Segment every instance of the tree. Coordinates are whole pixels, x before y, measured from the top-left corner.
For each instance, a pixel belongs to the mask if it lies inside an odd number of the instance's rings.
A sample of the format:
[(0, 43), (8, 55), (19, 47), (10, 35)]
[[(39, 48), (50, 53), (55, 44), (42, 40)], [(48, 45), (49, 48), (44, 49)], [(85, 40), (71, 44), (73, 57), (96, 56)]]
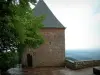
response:
[[(15, 49), (17, 45), (17, 34), (15, 28), (14, 29), (11, 25), (10, 27), (10, 24), (9, 24), (11, 20), (11, 16), (12, 16), (10, 8), (8, 7), (9, 5), (9, 3), (3, 0), (2, 1), (0, 0), (0, 70), (3, 71), (7, 70), (9, 68), (14, 66), (15, 64), (14, 60), (15, 61), (14, 55), (15, 57), (15, 50), (17, 49)], [(7, 52), (10, 50), (12, 52)]]
[(43, 43), (44, 40), (43, 39), (42, 35), (40, 33), (40, 31), (39, 31), (42, 26), (43, 26), (41, 22), (42, 22), (44, 18), (43, 16), (37, 17), (33, 15), (33, 11), (30, 7), (28, 2), (30, 1), (31, 3), (35, 1), (33, 0), (20, 0), (17, 2), (16, 2), (17, 0), (3, 0), (0, 5), (1, 6), (3, 6), (0, 9), (0, 33), (1, 31), (0, 38), (0, 52), (3, 53), (4, 53), (10, 50), (11, 51), (15, 51), (16, 48), (17, 50), (19, 55), (19, 59), (20, 59), (25, 47), (25, 46), (29, 46), (35, 48), (39, 47), (39, 45)]
[(17, 5), (15, 1), (14, 3), (16, 4), (13, 4), (9, 7), (11, 8), (13, 13), (12, 22), (11, 21), (12, 25), (11, 23), (12, 27), (13, 27), (15, 28), (18, 34), (19, 43), (18, 45), (18, 49), (19, 57), (20, 59), (23, 52), (24, 52), (24, 48), (27, 46), (35, 48), (39, 47), (39, 45), (43, 43), (44, 40), (43, 39), (42, 35), (41, 35), (39, 30), (43, 27), (42, 22), (44, 18), (43, 16), (37, 17), (33, 15), (33, 11), (30, 7), (28, 1), (29, 0), (24, 1), (26, 0), (20, 0), (18, 4)]
[(0, 2), (0, 6), (1, 4), (0, 9), (0, 52), (3, 52), (9, 50), (14, 50), (14, 48), (16, 44), (16, 32), (14, 28), (13, 28), (9, 25), (11, 14), (11, 10), (8, 8), (9, 4), (8, 3), (4, 1), (5, 2)]

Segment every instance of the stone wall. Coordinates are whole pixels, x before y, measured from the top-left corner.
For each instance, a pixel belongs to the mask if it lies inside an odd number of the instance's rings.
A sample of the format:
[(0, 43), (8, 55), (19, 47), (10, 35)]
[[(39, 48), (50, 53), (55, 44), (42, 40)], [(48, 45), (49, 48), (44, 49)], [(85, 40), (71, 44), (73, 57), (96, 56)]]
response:
[(92, 60), (80, 61), (74, 61), (66, 60), (66, 66), (72, 69), (79, 69), (83, 68), (96, 66), (100, 66), (100, 60)]
[(70, 61), (66, 60), (65, 62), (65, 66), (69, 68), (74, 69), (76, 68), (74, 61)]
[(43, 34), (45, 42), (43, 43), (45, 44), (43, 44), (38, 48), (34, 50), (29, 52), (28, 48), (25, 52), (24, 51), (22, 62), (24, 65), (27, 65), (27, 58), (26, 57), (27, 53), (30, 53), (33, 57), (33, 67), (48, 66), (60, 66), (64, 64), (65, 56), (65, 29), (63, 28), (45, 28), (41, 30), (42, 35)]

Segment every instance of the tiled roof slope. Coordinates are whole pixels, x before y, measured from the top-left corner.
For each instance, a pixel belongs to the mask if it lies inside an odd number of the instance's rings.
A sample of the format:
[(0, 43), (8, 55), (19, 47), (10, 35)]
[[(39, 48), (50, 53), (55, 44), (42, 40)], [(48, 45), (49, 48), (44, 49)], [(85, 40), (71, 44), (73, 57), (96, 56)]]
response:
[(34, 9), (34, 11), (33, 11), (35, 16), (39, 16), (44, 15), (46, 16), (44, 22), (43, 20), (44, 28), (65, 28), (58, 20), (51, 11), (43, 0), (39, 0), (39, 1)]

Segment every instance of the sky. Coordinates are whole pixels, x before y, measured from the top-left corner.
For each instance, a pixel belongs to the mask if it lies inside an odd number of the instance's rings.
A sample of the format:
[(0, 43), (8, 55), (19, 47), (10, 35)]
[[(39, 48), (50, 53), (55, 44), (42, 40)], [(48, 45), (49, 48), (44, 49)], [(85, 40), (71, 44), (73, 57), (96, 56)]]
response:
[(62, 24), (66, 27), (67, 27), (65, 31), (65, 49), (85, 49), (96, 48), (100, 48), (100, 38), (99, 40), (100, 36), (100, 0), (44, 0), (47, 5), (53, 13)]

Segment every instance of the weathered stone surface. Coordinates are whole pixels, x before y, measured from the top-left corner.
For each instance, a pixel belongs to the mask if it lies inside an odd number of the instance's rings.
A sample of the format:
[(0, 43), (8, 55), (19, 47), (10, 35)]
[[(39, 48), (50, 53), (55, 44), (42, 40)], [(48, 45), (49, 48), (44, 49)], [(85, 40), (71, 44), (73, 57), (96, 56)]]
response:
[(70, 62), (72, 61), (67, 60), (65, 64), (66, 66), (72, 69), (78, 69), (90, 67), (96, 66), (100, 66), (100, 60), (93, 60), (81, 61), (76, 61)]
[(60, 68), (60, 67), (55, 68), (53, 67), (49, 68), (51, 67), (47, 67), (45, 68), (38, 68), (28, 69), (24, 69), (24, 75), (94, 75), (93, 72), (93, 67), (89, 68), (87, 68), (79, 70), (72, 70), (68, 68), (62, 68), (64, 67)]

